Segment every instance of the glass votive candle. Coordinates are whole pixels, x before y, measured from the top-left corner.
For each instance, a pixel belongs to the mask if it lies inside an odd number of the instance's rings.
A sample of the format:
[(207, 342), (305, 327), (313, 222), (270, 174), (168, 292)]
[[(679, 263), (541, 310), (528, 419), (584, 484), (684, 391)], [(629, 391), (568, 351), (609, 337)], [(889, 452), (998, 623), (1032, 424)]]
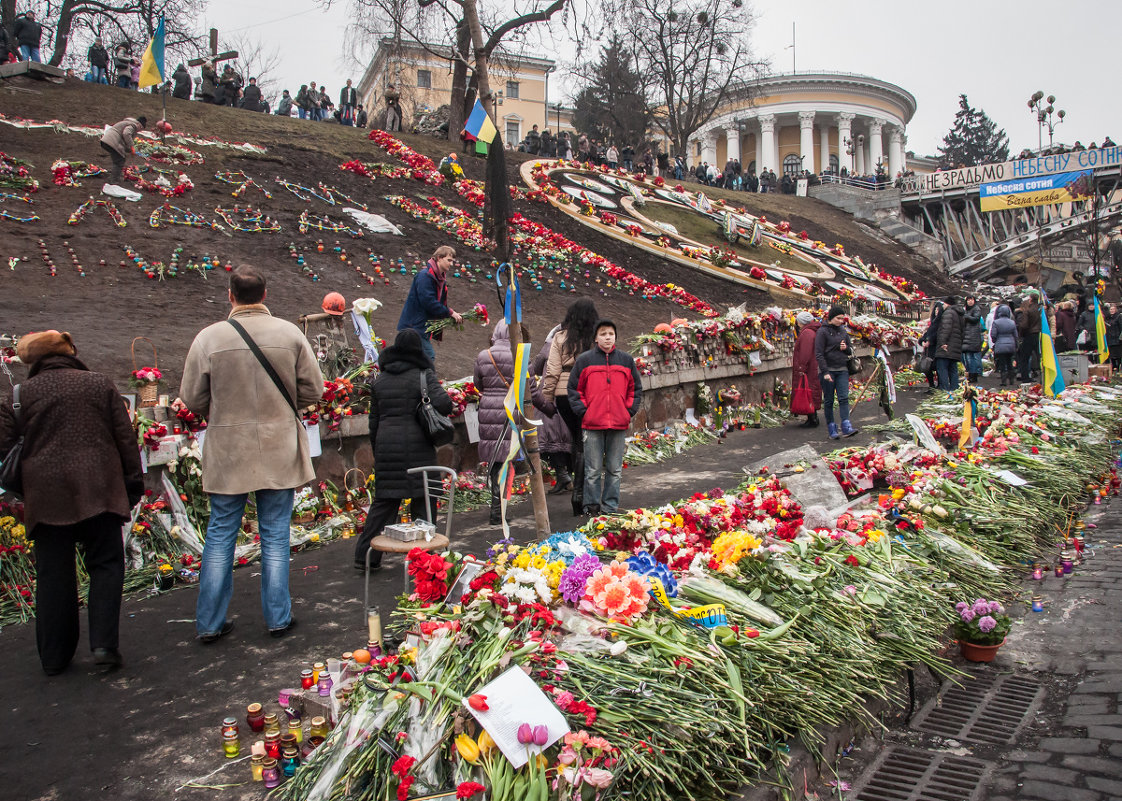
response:
[(247, 722), (252, 731), (258, 732), (263, 731), (265, 724), (265, 715), (261, 703), (252, 703), (247, 706)]
[(223, 751), (226, 758), (235, 758), (239, 756), (240, 750), (240, 744), (236, 732), (228, 732), (223, 735)]
[(1044, 569), (1040, 564), (1036, 564), (1033, 568), (1032, 573), (1032, 578), (1038, 581), (1042, 581), (1044, 577)]
[(299, 749), (295, 745), (284, 748), (281, 763), (281, 768), (283, 775), (287, 778), (293, 777), (299, 764)]
[(325, 670), (320, 676), (317, 685), (319, 696), (323, 697), (330, 696), (332, 685), (332, 680), (329, 672)]
[(380, 651), (383, 638), (380, 611), (377, 607), (370, 607), (367, 612), (368, 634), (368, 640), (371, 645), (376, 645)]
[(223, 719), (221, 730), (223, 737), (232, 732), (234, 736), (237, 736), (239, 731), (236, 718), (231, 716)]
[(259, 782), (263, 781), (262, 771), (265, 760), (264, 755), (254, 754), (251, 758), (251, 771), (252, 781)]
[(314, 662), (312, 669), (312, 678), (313, 684), (318, 683), (321, 673), (325, 671), (325, 666), (323, 662)]
[(1054, 569), (1054, 573), (1056, 577), (1062, 577), (1065, 575), (1064, 568), (1062, 564), (1056, 564)]
[(265, 787), (271, 789), (280, 785), (280, 772), (278, 768), (278, 764), (276, 758), (267, 758), (264, 762), (262, 768), (262, 778)]
[(308, 738), (313, 746), (318, 746), (326, 738), (328, 731), (326, 720), (323, 716), (316, 716), (311, 719)]
[(1033, 596), (1031, 603), (1031, 607), (1033, 612), (1042, 612), (1044, 607), (1042, 598), (1038, 596)]
[(266, 735), (265, 740), (265, 749), (267, 757), (274, 759), (278, 759), (280, 754), (280, 740), (279, 736), (271, 733)]
[(293, 736), (297, 744), (301, 743), (303, 739), (303, 727), (301, 718), (296, 718), (289, 721), (288, 726), (288, 733)]
[(314, 684), (314, 675), (312, 669), (305, 669), (301, 671), (301, 685), (303, 689), (311, 689)]

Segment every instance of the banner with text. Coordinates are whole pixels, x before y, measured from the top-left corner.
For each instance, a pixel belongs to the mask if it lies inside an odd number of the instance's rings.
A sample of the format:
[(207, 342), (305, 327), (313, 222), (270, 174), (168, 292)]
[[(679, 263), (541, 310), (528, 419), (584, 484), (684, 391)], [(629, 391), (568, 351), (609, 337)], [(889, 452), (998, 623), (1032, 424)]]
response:
[(1082, 170), (1037, 177), (982, 184), (980, 188), (980, 208), (984, 212), (1069, 202), (1091, 196), (1091, 170)]
[(902, 194), (917, 193), (923, 194), (954, 190), (969, 190), (986, 183), (1030, 179), (1051, 174), (1116, 167), (1122, 166), (1122, 146), (1107, 147), (977, 166), (909, 176), (902, 179)]

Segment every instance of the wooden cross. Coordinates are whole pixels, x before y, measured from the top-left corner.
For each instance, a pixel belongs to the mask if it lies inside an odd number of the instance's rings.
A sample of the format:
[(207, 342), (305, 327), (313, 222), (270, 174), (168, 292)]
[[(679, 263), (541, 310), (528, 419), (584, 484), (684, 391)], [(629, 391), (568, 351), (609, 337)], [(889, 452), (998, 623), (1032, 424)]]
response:
[(217, 51), (218, 43), (218, 30), (215, 28), (210, 28), (209, 35), (210, 53), (207, 57), (188, 60), (187, 65), (193, 67), (197, 67), (209, 61), (216, 65), (219, 61), (235, 59), (239, 56), (238, 51), (227, 51), (220, 53)]

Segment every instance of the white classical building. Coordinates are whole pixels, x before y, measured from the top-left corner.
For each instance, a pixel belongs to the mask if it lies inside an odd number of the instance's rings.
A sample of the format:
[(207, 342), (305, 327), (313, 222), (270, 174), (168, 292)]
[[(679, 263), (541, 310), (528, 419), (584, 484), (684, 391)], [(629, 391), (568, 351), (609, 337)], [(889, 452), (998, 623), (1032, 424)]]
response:
[(854, 175), (873, 174), (880, 164), (891, 177), (906, 168), (906, 126), (917, 110), (914, 96), (899, 86), (868, 76), (836, 72), (801, 72), (773, 75), (750, 84), (734, 96), (690, 142), (689, 160), (695, 165), (703, 161), (722, 168), (729, 159), (739, 159), (746, 172), (772, 169), (779, 175), (807, 170), (817, 173), (845, 170)]

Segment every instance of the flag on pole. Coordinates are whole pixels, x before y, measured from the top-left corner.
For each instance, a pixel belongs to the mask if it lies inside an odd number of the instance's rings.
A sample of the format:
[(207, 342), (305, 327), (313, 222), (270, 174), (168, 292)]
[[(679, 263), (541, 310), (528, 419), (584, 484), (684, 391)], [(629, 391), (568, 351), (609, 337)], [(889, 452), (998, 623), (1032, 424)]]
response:
[(490, 144), (498, 133), (496, 128), (477, 97), (471, 113), (466, 121), (464, 129), (469, 138)]
[(138, 88), (143, 89), (149, 86), (162, 84), (165, 79), (165, 22), (162, 16), (143, 56), (139, 78)]
[(1045, 395), (1049, 397), (1054, 397), (1067, 389), (1059, 365), (1045, 308), (1042, 304), (1040, 311), (1041, 317), (1040, 353), (1042, 384)]
[(1094, 298), (1094, 316), (1095, 322), (1096, 344), (1099, 356), (1098, 360), (1100, 364), (1105, 363), (1109, 357), (1109, 350), (1106, 339), (1106, 327), (1105, 320), (1097, 295)]

